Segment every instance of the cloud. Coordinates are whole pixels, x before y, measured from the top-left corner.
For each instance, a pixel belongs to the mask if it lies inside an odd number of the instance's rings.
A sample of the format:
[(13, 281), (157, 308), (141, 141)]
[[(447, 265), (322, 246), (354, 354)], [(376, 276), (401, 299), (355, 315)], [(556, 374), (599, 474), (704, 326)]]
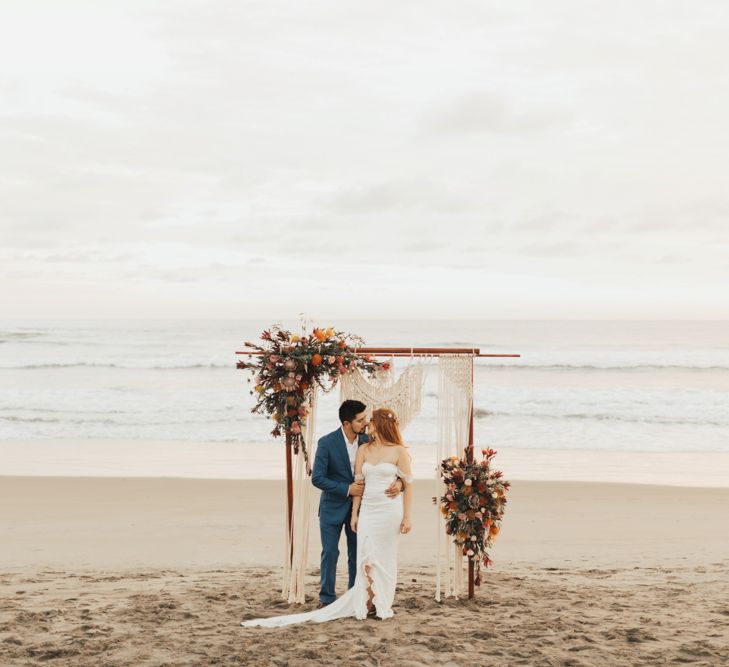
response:
[(401, 212), (405, 214), (420, 211), (448, 214), (461, 213), (469, 207), (468, 194), (462, 191), (457, 192), (433, 181), (390, 181), (356, 186), (343, 186), (331, 195), (320, 200), (322, 208), (334, 213), (359, 215)]
[(560, 241), (556, 241), (544, 240), (546, 241), (528, 243), (519, 247), (519, 254), (526, 256), (549, 257), (561, 257), (578, 256), (584, 253), (586, 249), (585, 245), (570, 240)]
[(423, 128), (430, 133), (443, 136), (453, 135), (512, 134), (522, 136), (546, 131), (554, 127), (567, 127), (573, 122), (571, 114), (566, 111), (528, 107), (518, 108), (505, 97), (492, 92), (482, 91), (464, 96), (449, 104), (426, 114), (422, 121)]
[[(149, 312), (213, 308), (217, 294), (239, 294), (241, 286), (272, 309), (336, 294), (342, 284), (356, 284), (365, 296), (394, 281), (403, 297), (416, 285), (427, 308), (451, 309), (453, 299), (439, 285), (490, 290), (489, 275), (529, 276), (528, 285), (567, 275), (575, 282), (650, 282), (661, 287), (672, 276), (700, 290), (727, 283), (725, 232), (729, 209), (723, 162), (729, 148), (723, 62), (728, 51), (720, 26), (729, 18), (729, 9), (716, 2), (658, 16), (653, 8), (620, 2), (595, 23), (594, 7), (576, 2), (511, 4), (498, 12), (474, 0), (442, 11), (440, 5), (373, 1), (365, 9), (316, 0), (306, 4), (157, 3), (130, 0), (121, 10), (86, 4), (54, 10), (55, 21), (39, 24), (33, 3), (16, 3), (0, 30), (0, 52), (9, 64), (0, 77), (0, 246), (25, 303), (52, 313), (53, 295), (70, 286), (105, 292), (111, 286), (132, 311), (141, 294)], [(273, 282), (282, 287), (274, 296), (264, 293)], [(84, 315), (86, 303), (80, 298), (76, 314)]]

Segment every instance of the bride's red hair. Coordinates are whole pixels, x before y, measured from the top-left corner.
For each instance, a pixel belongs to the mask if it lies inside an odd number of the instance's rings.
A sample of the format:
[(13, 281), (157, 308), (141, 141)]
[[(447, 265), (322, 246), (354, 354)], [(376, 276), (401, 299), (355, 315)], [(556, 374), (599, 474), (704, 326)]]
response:
[(372, 421), (377, 431), (378, 437), (381, 442), (387, 442), (405, 446), (399, 427), (399, 422), (396, 414), (392, 409), (386, 408), (378, 408), (373, 411), (372, 416)]

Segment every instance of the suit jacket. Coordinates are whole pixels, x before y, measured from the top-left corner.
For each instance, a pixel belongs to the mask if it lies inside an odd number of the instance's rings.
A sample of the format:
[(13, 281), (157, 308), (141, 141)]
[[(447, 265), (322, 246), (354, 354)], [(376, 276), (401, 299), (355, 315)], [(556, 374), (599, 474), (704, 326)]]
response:
[[(312, 483), (322, 491), (320, 499), (319, 512), (320, 519), (328, 523), (336, 524), (345, 522), (352, 506), (352, 500), (348, 493), (350, 485), (354, 480), (344, 435), (341, 427), (319, 439), (316, 452), (312, 474)], [(368, 437), (361, 434), (358, 438), (358, 446), (366, 442)]]

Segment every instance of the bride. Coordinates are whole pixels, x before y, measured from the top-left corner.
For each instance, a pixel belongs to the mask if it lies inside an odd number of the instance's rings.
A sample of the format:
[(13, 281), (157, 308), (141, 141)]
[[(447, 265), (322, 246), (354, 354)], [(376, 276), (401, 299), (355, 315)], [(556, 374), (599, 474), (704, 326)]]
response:
[[(399, 534), (407, 534), (411, 529), (412, 483), (411, 460), (401, 436), (397, 416), (390, 408), (374, 409), (368, 432), (369, 442), (359, 447), (355, 464), (355, 479), (364, 479), (365, 487), (362, 497), (353, 497), (351, 527), (357, 534), (357, 571), (354, 586), (333, 603), (311, 612), (245, 621), (240, 624), (245, 627), (259, 626), (278, 627), (309, 621), (324, 622), (347, 617), (362, 619), (372, 615), (384, 619), (393, 617), (392, 605), (397, 581), (397, 545)], [(391, 499), (383, 493), (397, 477), (403, 480), (404, 493)]]

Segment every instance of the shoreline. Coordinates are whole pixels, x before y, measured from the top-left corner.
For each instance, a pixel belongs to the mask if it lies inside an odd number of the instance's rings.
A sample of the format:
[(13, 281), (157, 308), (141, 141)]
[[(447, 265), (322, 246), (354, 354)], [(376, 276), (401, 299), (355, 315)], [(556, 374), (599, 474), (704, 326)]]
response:
[[(239, 480), (282, 480), (284, 476), (284, 444), (276, 441), (263, 444), (157, 440), (69, 439), (0, 440), (0, 459), (4, 463), (0, 474), (7, 477), (159, 478)], [(522, 449), (496, 446), (498, 453), (494, 461), (495, 468), (503, 471), (506, 478), (511, 480), (635, 484), (689, 488), (729, 488), (729, 452), (643, 452), (557, 449)], [(411, 445), (415, 478), (421, 480), (432, 480), (436, 463), (435, 446)], [(476, 457), (481, 455), (477, 446)]]

